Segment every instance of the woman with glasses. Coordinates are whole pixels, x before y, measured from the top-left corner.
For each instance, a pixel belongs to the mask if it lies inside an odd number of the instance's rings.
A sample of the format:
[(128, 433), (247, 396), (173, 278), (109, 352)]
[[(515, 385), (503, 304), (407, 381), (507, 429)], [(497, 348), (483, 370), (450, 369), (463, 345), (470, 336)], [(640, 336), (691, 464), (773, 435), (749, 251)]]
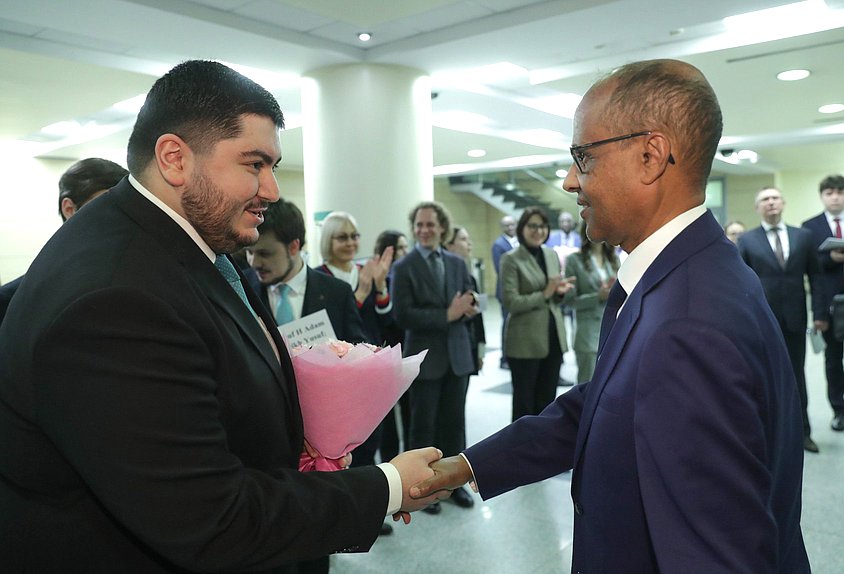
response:
[(594, 243), (590, 241), (585, 232), (585, 225), (581, 224), (580, 234), (581, 242), (580, 250), (568, 256), (565, 264), (566, 274), (575, 278), (573, 297), (566, 303), (574, 310), (576, 323), (573, 344), (578, 369), (577, 382), (590, 381), (594, 372), (602, 318), (609, 292), (615, 281), (620, 263), (614, 248), (602, 242)]
[(555, 398), (563, 354), (567, 349), (565, 326), (559, 306), (573, 287), (573, 279), (562, 278), (560, 261), (554, 250), (543, 245), (549, 235), (549, 219), (540, 208), (531, 207), (524, 210), (517, 225), (518, 247), (502, 256), (500, 267), (504, 304), (509, 310), (504, 336), (504, 346), (511, 371), (513, 388), (512, 421), (522, 416), (537, 414)]

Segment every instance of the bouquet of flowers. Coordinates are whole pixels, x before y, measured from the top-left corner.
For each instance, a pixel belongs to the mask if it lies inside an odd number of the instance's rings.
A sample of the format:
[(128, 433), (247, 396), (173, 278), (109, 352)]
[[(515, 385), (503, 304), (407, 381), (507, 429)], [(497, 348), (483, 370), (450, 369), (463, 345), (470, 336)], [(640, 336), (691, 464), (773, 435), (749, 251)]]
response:
[(343, 457), (368, 438), (416, 377), (427, 351), (402, 359), (401, 346), (381, 348), (363, 343), (355, 345), (342, 341), (333, 340), (308, 347), (304, 346), (291, 349), (292, 358), (303, 419), (305, 439), (319, 455), (314, 457), (305, 452), (300, 459), (300, 471), (341, 469)]

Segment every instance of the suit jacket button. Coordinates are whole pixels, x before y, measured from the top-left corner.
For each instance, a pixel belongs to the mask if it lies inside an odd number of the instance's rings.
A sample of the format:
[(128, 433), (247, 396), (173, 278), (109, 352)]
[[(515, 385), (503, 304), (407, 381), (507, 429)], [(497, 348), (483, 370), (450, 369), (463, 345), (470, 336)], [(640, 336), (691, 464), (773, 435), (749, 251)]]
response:
[(574, 507), (575, 513), (580, 516), (583, 514), (583, 509), (580, 503), (579, 502), (575, 502)]

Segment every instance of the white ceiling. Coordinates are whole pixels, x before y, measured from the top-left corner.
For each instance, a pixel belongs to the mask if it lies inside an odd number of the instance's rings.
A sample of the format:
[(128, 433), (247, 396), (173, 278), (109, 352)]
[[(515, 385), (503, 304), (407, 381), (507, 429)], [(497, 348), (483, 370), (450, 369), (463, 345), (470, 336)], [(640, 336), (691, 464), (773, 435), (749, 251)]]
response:
[[(808, 0), (779, 28), (756, 14), (746, 29), (730, 33), (722, 18), (786, 4), (781, 0), (275, 0), (0, 0), (0, 152), (75, 159), (96, 155), (122, 160), (134, 116), (109, 109), (112, 104), (145, 93), (156, 77), (183, 59), (210, 58), (273, 73), (261, 82), (277, 96), (292, 126), (283, 136), (284, 167), (297, 169), (302, 163), (298, 77), (321, 66), (362, 62), (407, 65), (429, 72), (434, 86), (434, 163), (438, 173), (454, 171), (446, 166), (467, 163), (480, 170), (530, 156), (524, 163), (571, 163), (565, 150), (571, 142), (571, 120), (561, 116), (562, 104), (541, 104), (567, 93), (582, 94), (598, 75), (630, 60), (659, 57), (681, 58), (697, 66), (711, 79), (726, 116), (723, 148), (749, 148), (759, 153), (757, 165), (733, 167), (719, 162), (716, 167), (749, 173), (789, 170), (844, 171), (844, 112), (828, 115), (817, 112), (819, 105), (844, 102), (844, 0)], [(22, 140), (44, 139), (41, 128), (63, 120), (92, 120), (105, 125), (101, 133), (37, 143)], [(452, 115), (457, 111), (485, 115), (485, 123), (457, 130)], [(779, 82), (775, 73), (792, 68), (807, 68), (813, 75), (799, 82)], [(515, 65), (483, 78), (481, 72), (505, 61)], [(465, 153), (474, 148), (487, 149), (487, 157), (472, 160)], [(819, 6), (828, 10), (804, 24), (799, 20)], [(366, 45), (355, 37), (362, 30), (374, 34)]]

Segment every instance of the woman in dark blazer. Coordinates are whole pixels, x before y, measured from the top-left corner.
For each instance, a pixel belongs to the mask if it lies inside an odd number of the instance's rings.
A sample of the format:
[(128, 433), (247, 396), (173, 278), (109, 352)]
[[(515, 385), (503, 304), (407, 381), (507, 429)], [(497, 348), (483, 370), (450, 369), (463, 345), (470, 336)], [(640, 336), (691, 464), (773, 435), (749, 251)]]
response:
[(566, 274), (575, 278), (573, 298), (567, 300), (567, 305), (575, 311), (575, 329), (573, 344), (578, 369), (577, 382), (583, 382), (591, 380), (594, 371), (599, 340), (601, 322), (609, 291), (615, 281), (620, 263), (614, 248), (604, 243), (594, 243), (589, 240), (585, 232), (585, 227), (580, 225), (581, 249), (567, 257), (565, 266)]
[(540, 208), (531, 207), (525, 209), (517, 225), (518, 247), (502, 256), (500, 268), (504, 303), (509, 312), (505, 328), (504, 347), (511, 370), (513, 390), (512, 417), (514, 421), (522, 416), (537, 414), (555, 398), (556, 390), (563, 353), (567, 350), (566, 333), (560, 305), (573, 286), (573, 282), (562, 277), (559, 259), (553, 250), (543, 245), (549, 233), (549, 219)]

